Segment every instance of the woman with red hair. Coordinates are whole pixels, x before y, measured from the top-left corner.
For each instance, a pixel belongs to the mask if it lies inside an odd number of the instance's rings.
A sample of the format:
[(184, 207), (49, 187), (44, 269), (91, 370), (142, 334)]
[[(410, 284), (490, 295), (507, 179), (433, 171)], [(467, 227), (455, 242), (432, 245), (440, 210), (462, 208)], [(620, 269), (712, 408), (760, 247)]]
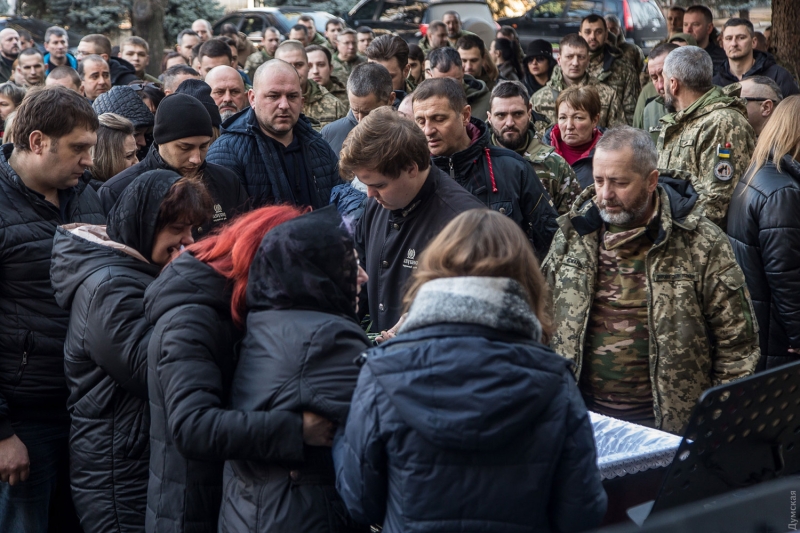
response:
[(242, 337), (247, 285), (250, 266), (264, 236), (275, 227), (302, 214), (301, 210), (286, 205), (261, 208), (241, 216), (215, 234), (193, 245), (169, 264), (145, 293), (145, 315), (154, 328), (148, 351), (148, 384), (151, 413), (150, 454), (150, 474), (147, 503), (146, 528), (149, 532), (216, 531), (222, 491), (223, 464), (226, 459), (276, 461), (295, 458), (297, 445), (275, 435), (295, 434), (299, 439), (312, 437), (317, 426), (327, 430), (329, 422), (309, 413), (271, 412), (245, 412), (225, 409), (237, 358), (236, 346)]

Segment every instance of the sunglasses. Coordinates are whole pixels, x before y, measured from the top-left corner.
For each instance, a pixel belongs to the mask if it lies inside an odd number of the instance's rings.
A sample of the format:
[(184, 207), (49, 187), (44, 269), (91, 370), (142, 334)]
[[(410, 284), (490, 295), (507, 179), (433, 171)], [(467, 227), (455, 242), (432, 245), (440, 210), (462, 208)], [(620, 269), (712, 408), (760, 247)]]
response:
[(140, 91), (146, 87), (158, 88), (157, 89), (161, 90), (161, 88), (158, 84), (151, 82), (131, 82), (128, 86), (132, 88), (136, 91)]
[(767, 98), (747, 97), (742, 97), (748, 102), (757, 102), (772, 101), (772, 99), (771, 98)]

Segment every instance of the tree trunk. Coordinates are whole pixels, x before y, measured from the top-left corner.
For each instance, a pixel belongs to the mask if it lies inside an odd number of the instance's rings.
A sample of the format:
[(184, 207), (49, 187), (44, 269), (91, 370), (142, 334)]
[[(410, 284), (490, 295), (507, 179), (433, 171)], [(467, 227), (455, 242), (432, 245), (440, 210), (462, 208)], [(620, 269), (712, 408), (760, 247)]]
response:
[(800, 72), (800, 24), (800, 3), (796, 0), (772, 0), (772, 26), (771, 45), (776, 51), (776, 56), (780, 62), (789, 68), (790, 72), (795, 73)]
[(741, 19), (749, 20), (750, 18), (750, 10), (748, 9), (739, 9), (738, 12), (738, 18), (743, 18)]
[(134, 0), (131, 12), (131, 17), (133, 24), (133, 34), (146, 40), (149, 44), (150, 62), (146, 70), (150, 74), (157, 77), (160, 73), (161, 63), (165, 46), (164, 31), (164, 16), (166, 0)]

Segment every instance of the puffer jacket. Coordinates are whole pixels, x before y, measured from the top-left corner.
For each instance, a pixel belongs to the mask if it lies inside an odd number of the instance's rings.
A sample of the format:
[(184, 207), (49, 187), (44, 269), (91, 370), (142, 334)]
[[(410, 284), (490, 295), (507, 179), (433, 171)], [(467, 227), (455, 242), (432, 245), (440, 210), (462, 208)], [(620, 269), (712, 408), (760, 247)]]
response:
[[(595, 444), (588, 415), (568, 362), (537, 341), (536, 326), (522, 314), (532, 315), (520, 285), (506, 278), (442, 278), (422, 285), (399, 336), (366, 353), (345, 430), (337, 435), (334, 447), (337, 487), (355, 520), (382, 524), (384, 533), (460, 532), (535, 533), (583, 530), (598, 526), (606, 510), (606, 498), (597, 469)], [(502, 286), (514, 284), (514, 290)]]
[(90, 177), (87, 171), (75, 187), (59, 192), (61, 207), (56, 207), (45, 200), (41, 195), (26, 187), (21, 179), (7, 162), (13, 151), (12, 143), (0, 147), (0, 242), (4, 243), (0, 249), (0, 350), (0, 441), (15, 434), (10, 421), (22, 419), (61, 422), (66, 426), (69, 420), (66, 406), (68, 391), (64, 375), (64, 340), (68, 329), (69, 313), (61, 308), (54, 297), (50, 279), (51, 256), (54, 236), (59, 225), (75, 222), (103, 224), (105, 220), (96, 192), (88, 185)]
[[(692, 177), (686, 172), (662, 169), (657, 190), (661, 206), (656, 228), (649, 233), (654, 245), (647, 253), (646, 273), (648, 290), (647, 306), (649, 329), (649, 368), (656, 428), (677, 434), (682, 432), (700, 395), (708, 388), (752, 375), (759, 357), (757, 326), (744, 276), (736, 261), (727, 238), (722, 230), (702, 215), (697, 193), (691, 185)], [(555, 332), (551, 339), (551, 348), (576, 363), (576, 375), (580, 376), (584, 358), (586, 327), (593, 301), (598, 267), (599, 235), (604, 223), (594, 202), (594, 185), (584, 190), (568, 214), (559, 217), (559, 230), (542, 265), (542, 271), (552, 291)]]
[(148, 385), (151, 417), (150, 440), (150, 472), (147, 501), (146, 528), (147, 533), (216, 533), (222, 493), (223, 464), (226, 459), (258, 460), (263, 457), (278, 457), (284, 460), (302, 460), (302, 422), (302, 417), (294, 413), (245, 412), (226, 409), (236, 360), (236, 346), (242, 334), (233, 324), (230, 311), (231, 289), (225, 278), (187, 252), (171, 262), (145, 293), (145, 316), (154, 327), (148, 350)]
[[(207, 162), (225, 167), (233, 171), (245, 187), (255, 207), (284, 203), (297, 204), (290, 179), (285, 173), (281, 155), (266, 136), (261, 132), (254, 110), (249, 108), (223, 122), (221, 135), (211, 146), (207, 155)], [(324, 207), (330, 203), (331, 192), (334, 187), (343, 183), (338, 173), (338, 158), (328, 144), (301, 115), (294, 129), (294, 135), (299, 137), (308, 170), (313, 180), (312, 192), (316, 191), (316, 197), (312, 199), (312, 208)]]
[(557, 228), (556, 220), (557, 214), (549, 196), (528, 162), (513, 151), (491, 144), (491, 133), (485, 122), (478, 120), (473, 117), (467, 129), (472, 141), (469, 147), (450, 156), (435, 156), (431, 159), (437, 167), (456, 181), (490, 208), (508, 216), (518, 224), (526, 234), (539, 258), (543, 258), (549, 248), (552, 237)]
[(800, 207), (800, 163), (787, 155), (782, 159), (780, 173), (772, 159), (759, 169), (746, 176), (738, 183), (731, 200), (727, 229), (729, 238), (738, 262), (744, 273), (751, 295), (759, 328), (761, 355), (757, 369), (762, 370), (798, 361), (800, 353), (789, 353), (790, 348), (800, 351), (800, 272), (798, 266), (797, 254), (800, 249), (800, 223), (797, 218)]
[[(788, 71), (776, 63), (775, 59), (771, 54), (753, 49), (754, 63), (752, 67), (743, 75), (741, 79), (745, 79), (754, 76), (765, 76), (775, 81), (780, 88), (783, 98), (800, 93), (797, 82)], [(740, 82), (740, 79), (730, 72), (730, 63), (726, 60), (720, 67), (713, 79), (714, 85), (725, 86)]]
[[(231, 391), (231, 408), (245, 412), (314, 412), (340, 425), (345, 423), (359, 371), (354, 359), (371, 345), (359, 325), (355, 312), (356, 291), (354, 243), (334, 208), (330, 206), (284, 223), (272, 230), (263, 240), (251, 267), (247, 293), (247, 328)], [(368, 531), (368, 527), (356, 525), (349, 517), (335, 489), (335, 475), (330, 448), (299, 444), (296, 454), (303, 459), (296, 461), (271, 460), (266, 456), (260, 461), (230, 460), (226, 465), (223, 502), (220, 514), (220, 532), (277, 532), (334, 533), (346, 531)], [(297, 442), (297, 435), (287, 435), (287, 439)]]

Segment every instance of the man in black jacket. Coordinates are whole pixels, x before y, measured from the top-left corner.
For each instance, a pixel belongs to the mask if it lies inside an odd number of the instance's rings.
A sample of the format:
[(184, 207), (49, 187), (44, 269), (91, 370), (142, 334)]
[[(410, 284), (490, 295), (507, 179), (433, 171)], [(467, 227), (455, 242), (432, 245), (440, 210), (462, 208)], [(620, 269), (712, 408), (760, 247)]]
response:
[(789, 72), (777, 64), (772, 54), (755, 50), (755, 33), (753, 24), (749, 20), (738, 18), (731, 18), (725, 24), (722, 31), (723, 41), (723, 47), (727, 56), (727, 61), (723, 63), (713, 78), (713, 84), (721, 86), (725, 86), (753, 76), (764, 76), (772, 79), (779, 87), (784, 98), (796, 94), (800, 93), (797, 83)]
[(714, 33), (713, 15), (710, 9), (703, 5), (692, 5), (685, 11), (683, 22), (683, 32), (693, 36), (697, 42), (697, 46), (703, 49), (708, 53), (712, 60), (714, 74), (718, 73), (722, 66), (727, 60), (725, 52), (715, 41), (712, 37)]
[(210, 115), (203, 104), (193, 96), (178, 93), (166, 97), (161, 103), (155, 117), (154, 142), (146, 158), (115, 176), (102, 185), (98, 191), (105, 213), (109, 212), (124, 189), (137, 177), (147, 171), (158, 169), (172, 170), (184, 176), (199, 176), (207, 187), (214, 201), (214, 212), (210, 214), (210, 221), (193, 232), (196, 239), (203, 237), (216, 226), (229, 220), (238, 213), (248, 208), (249, 200), (247, 193), (236, 175), (225, 167), (206, 162), (206, 156), (212, 137), (212, 123)]
[[(357, 125), (345, 141), (341, 154), (340, 166), (342, 174), (350, 178), (357, 177), (367, 188), (368, 198), (364, 214), (359, 221), (356, 231), (356, 239), (361, 259), (369, 276), (367, 295), (373, 332), (384, 332), (396, 325), (402, 315), (402, 300), (406, 283), (417, 266), (420, 254), (441, 229), (461, 212), (477, 208), (484, 208), (483, 204), (432, 164), (425, 136), (414, 124), (386, 106), (374, 111)], [(387, 131), (393, 132), (387, 139)]]
[(425, 80), (413, 93), (413, 107), (415, 121), (425, 134), (430, 152), (437, 167), (443, 171), (489, 207), (512, 218), (525, 232), (540, 260), (546, 255), (557, 226), (556, 222), (557, 214), (548, 195), (530, 165), (513, 151), (492, 145), (490, 141), (491, 134), (485, 122), (470, 117), (471, 112), (461, 85), (455, 80), (447, 78)]
[(90, 149), (95, 145), (98, 120), (88, 101), (73, 91), (58, 85), (31, 92), (17, 109), (14, 146), (4, 145), (0, 154), (0, 283), (0, 532), (40, 533), (48, 531), (48, 516), (56, 516), (63, 531), (79, 530), (69, 494), (67, 443), (70, 421), (66, 408), (68, 392), (64, 375), (64, 341), (70, 316), (55, 301), (49, 274), (53, 239), (57, 226), (75, 222), (105, 224), (98, 196), (88, 184), (89, 176), (85, 170), (91, 163)]

